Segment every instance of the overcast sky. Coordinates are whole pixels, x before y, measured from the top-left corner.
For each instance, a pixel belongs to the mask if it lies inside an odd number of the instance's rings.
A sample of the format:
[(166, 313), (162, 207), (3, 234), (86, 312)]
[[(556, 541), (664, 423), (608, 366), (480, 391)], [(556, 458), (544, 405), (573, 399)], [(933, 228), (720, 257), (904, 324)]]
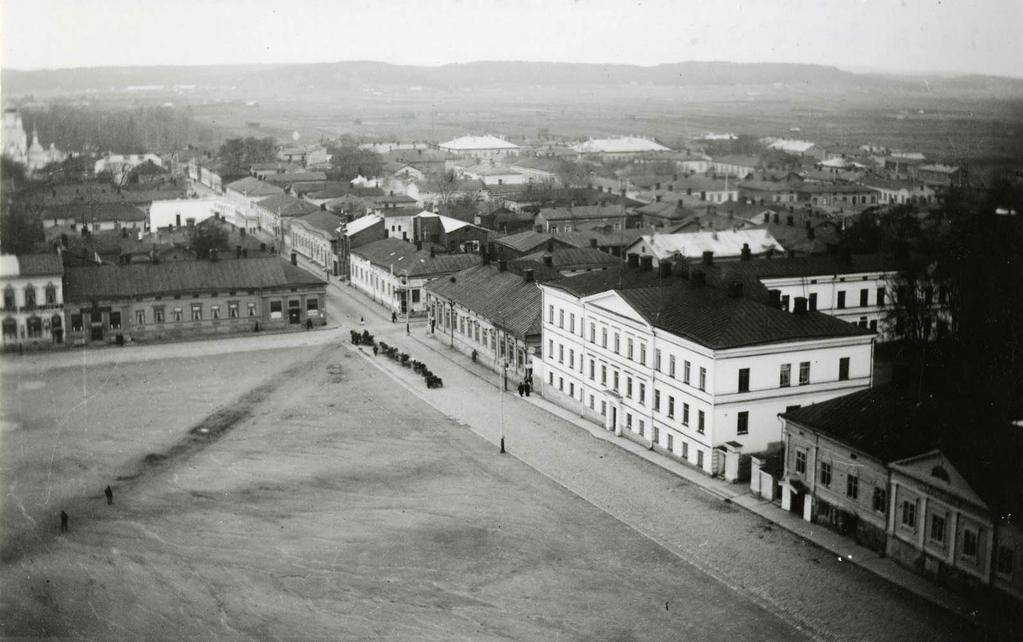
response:
[(122, 65), (306, 62), (369, 60), (424, 65), (481, 60), (516, 60), (631, 63), (645, 65), (689, 60), (768, 61), (830, 64), (850, 68), (966, 72), (1023, 76), (1023, 54), (1019, 39), (1023, 29), (1023, 0), (570, 0), (2, 0), (2, 66), (22, 69)]

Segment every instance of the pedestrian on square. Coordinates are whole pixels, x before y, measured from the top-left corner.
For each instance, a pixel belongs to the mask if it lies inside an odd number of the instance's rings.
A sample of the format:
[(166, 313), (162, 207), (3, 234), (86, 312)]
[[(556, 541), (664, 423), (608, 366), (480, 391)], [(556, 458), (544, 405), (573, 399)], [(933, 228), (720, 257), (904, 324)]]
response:
[(528, 380), (525, 384), (525, 393), (526, 397), (529, 397), (530, 395), (531, 390), (531, 386)]
[(113, 501), (112, 502), (113, 494), (112, 489), (109, 485), (105, 488), (104, 493), (106, 497), (108, 505), (112, 505)]
[(523, 384), (521, 381), (518, 385), (517, 390), (520, 397), (524, 397), (525, 386), (524, 382)]
[(68, 524), (69, 522), (69, 516), (63, 509), (60, 514), (61, 525), (60, 528), (61, 532), (64, 533), (68, 532), (69, 528)]
[(407, 321), (406, 326), (406, 331), (407, 335), (410, 335), (410, 325)]
[(360, 317), (360, 326), (365, 326), (365, 322), (364, 317)]
[(397, 313), (392, 311), (392, 323), (396, 323), (397, 321)]

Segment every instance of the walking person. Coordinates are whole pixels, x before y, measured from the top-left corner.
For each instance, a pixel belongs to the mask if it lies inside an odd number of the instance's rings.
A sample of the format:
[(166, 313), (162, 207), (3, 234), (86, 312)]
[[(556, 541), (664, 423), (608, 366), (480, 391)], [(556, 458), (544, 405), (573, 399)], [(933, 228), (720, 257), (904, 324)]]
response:
[(61, 522), (60, 531), (63, 533), (67, 533), (69, 529), (68, 522), (69, 524), (69, 516), (63, 509), (60, 514), (60, 518)]
[(406, 331), (407, 335), (410, 335), (410, 325), (407, 321), (406, 326)]
[(106, 497), (108, 505), (112, 505), (113, 501), (112, 502), (113, 494), (112, 489), (109, 485), (105, 487), (104, 493)]
[(520, 382), (517, 387), (517, 391), (520, 397), (524, 397), (525, 384), (522, 382)]
[(397, 316), (396, 312), (392, 311), (392, 323), (396, 323), (397, 321)]

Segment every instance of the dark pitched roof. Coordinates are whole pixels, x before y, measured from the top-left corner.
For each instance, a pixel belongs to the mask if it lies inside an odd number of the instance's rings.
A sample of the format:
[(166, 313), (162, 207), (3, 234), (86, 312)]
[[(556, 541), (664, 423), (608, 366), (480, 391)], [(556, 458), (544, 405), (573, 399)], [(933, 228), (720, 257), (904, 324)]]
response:
[(19, 276), (36, 276), (62, 274), (64, 270), (60, 256), (54, 252), (50, 254), (29, 254), (17, 256)]
[(227, 184), (224, 188), (233, 190), (245, 196), (254, 197), (269, 196), (284, 193), (283, 189), (271, 183), (250, 176)]
[(342, 218), (332, 213), (324, 211), (315, 211), (313, 212), (293, 219), (293, 224), (300, 224), (326, 233), (330, 238), (335, 239), (338, 237), (337, 229), (343, 222)]
[(562, 220), (599, 219), (620, 219), (629, 215), (621, 206), (606, 204), (602, 205), (593, 205), (566, 207), (541, 208), (538, 215), (549, 221)]
[(267, 182), (279, 185), (303, 182), (315, 182), (326, 181), (326, 174), (323, 172), (313, 172), (301, 171), (303, 172), (277, 173), (270, 173), (266, 174), (264, 180)]
[(724, 263), (717, 263), (716, 267), (724, 275), (749, 275), (758, 278), (805, 277), (873, 272), (886, 272), (898, 269), (898, 264), (894, 259), (881, 254), (852, 255), (848, 261), (844, 261), (837, 255), (808, 256), (789, 258), (784, 257)]
[[(570, 248), (556, 247), (551, 255), (554, 269), (567, 269), (585, 267), (604, 267), (621, 264), (621, 259), (595, 248), (586, 247), (578, 248)], [(549, 254), (545, 251), (539, 251), (522, 257), (515, 261), (534, 261), (542, 264), (544, 256)]]
[(210, 291), (322, 286), (325, 281), (277, 257), (215, 261), (193, 261), (155, 264), (134, 264), (126, 266), (109, 266), (82, 268), (69, 268), (65, 274), (65, 298), (69, 301), (88, 301), (203, 291)]
[(474, 254), (452, 254), (431, 256), (428, 250), (418, 250), (410, 243), (393, 238), (387, 238), (370, 243), (351, 250), (351, 254), (361, 256), (377, 266), (397, 274), (406, 269), (409, 276), (427, 276), (455, 272), (479, 264), (482, 257)]
[(318, 210), (318, 207), (308, 202), (287, 194), (279, 194), (257, 201), (256, 205), (268, 211), (277, 213), (283, 217), (288, 217), (301, 216)]
[(474, 267), (455, 273), (449, 278), (439, 278), (428, 284), (425, 289), (439, 296), (444, 297), (480, 314), (500, 327), (519, 337), (540, 334), (541, 292), (536, 282), (526, 282), (522, 275), (509, 271), (501, 272), (495, 264)]
[(73, 219), (77, 222), (136, 221), (143, 221), (147, 219), (147, 213), (139, 206), (130, 202), (108, 202), (92, 203), (76, 202), (62, 205), (56, 205), (45, 207), (42, 214), (42, 219)]
[[(529, 230), (514, 234), (509, 235), (496, 239), (495, 243), (506, 246), (519, 252), (529, 252), (545, 244), (549, 239), (556, 238), (554, 234), (543, 232), (537, 232), (533, 230)], [(562, 245), (568, 245), (577, 247), (581, 247), (587, 243), (581, 243), (556, 239)]]

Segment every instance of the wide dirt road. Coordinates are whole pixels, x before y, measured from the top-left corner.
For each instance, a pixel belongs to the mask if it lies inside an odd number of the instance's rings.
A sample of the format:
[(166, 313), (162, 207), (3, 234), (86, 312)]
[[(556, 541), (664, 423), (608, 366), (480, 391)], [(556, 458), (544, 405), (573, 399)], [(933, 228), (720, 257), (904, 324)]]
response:
[[(4, 636), (69, 636), (93, 639), (152, 638), (643, 639), (801, 638), (804, 632), (513, 458), (498, 456), (488, 443), (401, 389), (374, 363), (347, 348), (325, 347), (296, 351), (241, 352), (221, 356), (133, 363), (90, 374), (88, 408), (63, 408), (57, 401), (83, 395), (73, 369), (5, 376), (6, 431), (4, 441), (5, 524), (21, 525), (5, 532), (0, 633)], [(58, 535), (55, 511), (64, 506), (71, 515), (71, 532)], [(114, 506), (106, 506), (100, 489), (114, 477)]]

